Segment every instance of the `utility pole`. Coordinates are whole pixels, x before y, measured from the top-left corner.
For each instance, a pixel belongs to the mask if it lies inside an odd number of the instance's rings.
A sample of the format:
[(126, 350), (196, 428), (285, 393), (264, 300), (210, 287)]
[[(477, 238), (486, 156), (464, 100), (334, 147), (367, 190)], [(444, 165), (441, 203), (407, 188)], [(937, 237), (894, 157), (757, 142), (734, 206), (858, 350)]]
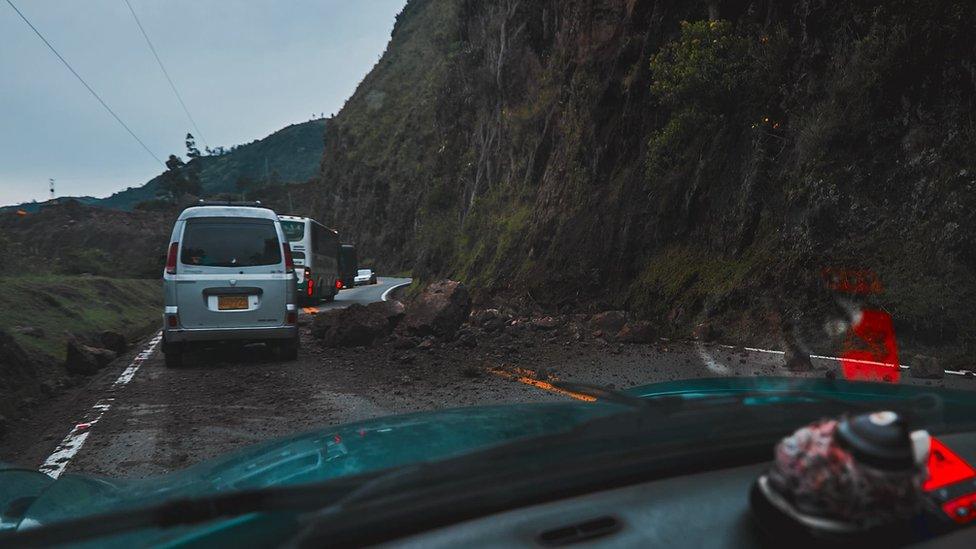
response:
[(54, 201), (55, 195), (55, 181), (52, 177), (49, 180), (49, 189), (50, 199)]

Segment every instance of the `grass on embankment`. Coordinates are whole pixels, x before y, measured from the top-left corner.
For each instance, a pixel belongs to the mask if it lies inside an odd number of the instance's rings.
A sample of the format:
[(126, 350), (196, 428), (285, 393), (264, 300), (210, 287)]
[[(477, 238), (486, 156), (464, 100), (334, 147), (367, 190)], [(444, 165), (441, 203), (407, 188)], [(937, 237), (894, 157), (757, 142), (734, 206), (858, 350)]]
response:
[[(59, 362), (64, 361), (68, 334), (92, 337), (107, 329), (118, 332), (129, 338), (144, 335), (161, 322), (162, 293), (160, 279), (124, 279), (88, 276), (37, 275), (18, 277), (0, 277), (0, 328), (13, 336), (21, 347), (31, 356), (37, 359), (49, 358)], [(28, 326), (43, 329), (43, 338), (21, 333), (15, 328)]]

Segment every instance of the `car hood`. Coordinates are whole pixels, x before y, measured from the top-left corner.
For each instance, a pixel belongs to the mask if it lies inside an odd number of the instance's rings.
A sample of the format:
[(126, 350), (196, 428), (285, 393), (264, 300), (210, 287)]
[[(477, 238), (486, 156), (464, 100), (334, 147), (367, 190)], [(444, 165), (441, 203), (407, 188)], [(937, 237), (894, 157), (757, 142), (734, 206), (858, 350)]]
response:
[[(67, 474), (56, 480), (34, 471), (0, 466), (0, 511), (18, 499), (32, 500), (24, 521), (48, 522), (140, 505), (149, 505), (175, 498), (191, 497), (226, 491), (311, 482), (359, 474), (407, 464), (447, 458), (524, 437), (531, 437), (566, 430), (584, 421), (621, 410), (618, 404), (572, 402), (537, 404), (518, 404), (455, 409), (386, 417), (331, 427), (258, 444), (164, 476), (135, 480), (113, 479)], [(776, 398), (777, 394), (820, 396), (860, 403), (935, 395), (946, 411), (945, 416), (974, 417), (972, 393), (935, 388), (819, 379), (776, 378), (716, 378), (657, 383), (629, 389), (628, 393), (645, 399), (668, 395), (691, 399), (740, 393)], [(0, 519), (0, 528), (16, 526), (8, 519)]]

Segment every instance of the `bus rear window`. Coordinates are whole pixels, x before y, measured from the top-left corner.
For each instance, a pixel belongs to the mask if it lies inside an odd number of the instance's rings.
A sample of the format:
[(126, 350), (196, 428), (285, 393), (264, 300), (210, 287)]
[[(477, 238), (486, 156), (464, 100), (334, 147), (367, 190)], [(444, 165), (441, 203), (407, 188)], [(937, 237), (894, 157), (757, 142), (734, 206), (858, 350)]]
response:
[(282, 251), (274, 224), (271, 220), (253, 219), (195, 219), (188, 221), (182, 239), (181, 263), (188, 265), (219, 267), (239, 267), (273, 265), (280, 263), (282, 259)]
[(305, 229), (305, 223), (301, 221), (281, 221), (282, 229), (286, 238), (291, 242), (303, 240)]

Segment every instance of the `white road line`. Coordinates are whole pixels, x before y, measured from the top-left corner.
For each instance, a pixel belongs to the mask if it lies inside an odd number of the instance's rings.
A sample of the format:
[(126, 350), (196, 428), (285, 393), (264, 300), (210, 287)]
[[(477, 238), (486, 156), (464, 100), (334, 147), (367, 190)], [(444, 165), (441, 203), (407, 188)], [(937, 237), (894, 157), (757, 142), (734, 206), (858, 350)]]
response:
[[(854, 363), (881, 366), (887, 366), (890, 364), (877, 361), (873, 361), (858, 359), (844, 359), (837, 357), (822, 355), (810, 355), (810, 359), (817, 359), (839, 361), (843, 360)], [(784, 351), (747, 347), (742, 347), (743, 350), (752, 352), (785, 355)], [(959, 370), (944, 370), (946, 374), (965, 376), (967, 372)], [(736, 349), (735, 346), (722, 344), (718, 346), (728, 349)], [(899, 368), (903, 370), (911, 369), (909, 365), (899, 364)]]
[(39, 471), (56, 479), (62, 474), (72, 459), (82, 447), (87, 439), (94, 425), (110, 410), (115, 399), (111, 395), (129, 383), (143, 362), (150, 357), (162, 338), (162, 332), (158, 332), (141, 352), (134, 357), (130, 363), (108, 390), (109, 395), (96, 402), (83, 420), (75, 425), (52, 453), (40, 467)]
[(411, 284), (412, 280), (407, 282), (402, 283), (392, 286), (385, 291), (381, 296), (381, 301), (388, 301), (389, 294), (395, 289), (404, 286)]

